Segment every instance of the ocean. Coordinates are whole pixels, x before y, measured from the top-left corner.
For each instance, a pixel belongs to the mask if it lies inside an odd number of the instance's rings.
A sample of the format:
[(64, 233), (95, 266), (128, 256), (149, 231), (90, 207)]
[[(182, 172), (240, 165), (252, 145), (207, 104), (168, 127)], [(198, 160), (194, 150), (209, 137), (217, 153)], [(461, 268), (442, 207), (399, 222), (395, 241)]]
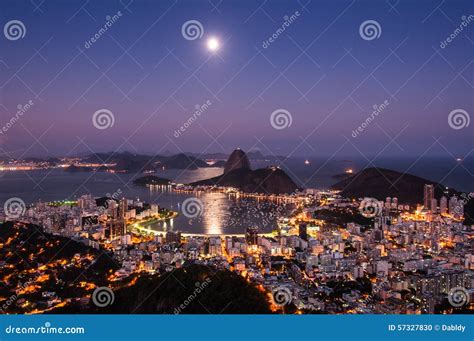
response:
[[(13, 197), (21, 198), (27, 205), (39, 201), (50, 201), (68, 199), (75, 199), (84, 194), (91, 194), (95, 196), (105, 196), (117, 193), (121, 196), (158, 204), (162, 207), (178, 211), (182, 202), (193, 195), (159, 190), (154, 190), (133, 185), (133, 179), (143, 174), (114, 174), (102, 172), (69, 173), (59, 169), (47, 170), (0, 172), (0, 204)], [(304, 188), (328, 188), (338, 180), (333, 177), (350, 169), (356, 172), (366, 167), (375, 166), (382, 167), (412, 174), (447, 185), (461, 191), (474, 191), (474, 157), (461, 162), (447, 158), (424, 158), (420, 160), (406, 158), (378, 159), (372, 164), (364, 159), (344, 160), (308, 159), (309, 164), (299, 158), (291, 158), (280, 165), (298, 185)], [(286, 210), (277, 210), (278, 205), (251, 199), (238, 199), (222, 193), (203, 193), (198, 196), (203, 203), (203, 213), (198, 219), (189, 219), (181, 214), (171, 222), (156, 224), (153, 228), (161, 231), (176, 230), (191, 233), (221, 234), (236, 233), (244, 233), (247, 226), (258, 226), (262, 232), (270, 232), (276, 225), (276, 220), (280, 214), (285, 214)], [(173, 180), (179, 183), (187, 183), (216, 176), (222, 174), (222, 168), (202, 168), (197, 170), (160, 170), (155, 175)], [(275, 162), (261, 161), (252, 161), (252, 167), (257, 168), (276, 164)]]

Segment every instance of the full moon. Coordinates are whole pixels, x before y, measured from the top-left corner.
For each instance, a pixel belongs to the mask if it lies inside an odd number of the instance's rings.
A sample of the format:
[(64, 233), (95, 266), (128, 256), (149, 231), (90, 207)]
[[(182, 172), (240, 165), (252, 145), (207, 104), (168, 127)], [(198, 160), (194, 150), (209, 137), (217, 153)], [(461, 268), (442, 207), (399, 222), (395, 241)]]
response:
[(219, 42), (217, 38), (212, 37), (207, 40), (207, 46), (210, 51), (216, 51), (218, 50), (220, 46)]

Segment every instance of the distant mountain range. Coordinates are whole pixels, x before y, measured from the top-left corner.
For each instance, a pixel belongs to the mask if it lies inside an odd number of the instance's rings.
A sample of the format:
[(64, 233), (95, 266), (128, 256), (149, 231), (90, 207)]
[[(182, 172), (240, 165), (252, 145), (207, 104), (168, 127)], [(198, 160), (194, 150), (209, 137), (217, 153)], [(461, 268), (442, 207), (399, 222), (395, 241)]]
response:
[(116, 165), (108, 168), (116, 171), (133, 172), (139, 172), (154, 171), (160, 168), (177, 169), (196, 169), (210, 166), (204, 161), (183, 153), (170, 156), (157, 155), (153, 156), (140, 154), (134, 154), (127, 152), (120, 153), (98, 153), (90, 155), (80, 160), (85, 163), (115, 163)]
[[(200, 154), (182, 153), (168, 156), (160, 155), (153, 156), (140, 154), (133, 154), (126, 151), (121, 153), (98, 153), (90, 155), (83, 159), (82, 162), (91, 163), (103, 163), (107, 160), (107, 163), (116, 163), (113, 169), (120, 171), (153, 171), (162, 167), (170, 169), (188, 169), (192, 170), (200, 168), (213, 167), (225, 167), (228, 155), (221, 153), (206, 154), (198, 155)], [(254, 160), (263, 160), (268, 159), (259, 152), (254, 152), (250, 154)], [(219, 160), (210, 166), (205, 160), (203, 159), (210, 160)]]
[[(190, 153), (181, 153), (172, 155), (165, 152), (165, 155), (136, 154), (129, 152), (107, 152), (103, 153), (96, 153), (79, 156), (77, 157), (81, 162), (64, 169), (69, 172), (86, 172), (94, 170), (104, 171), (111, 170), (122, 172), (140, 172), (154, 171), (161, 168), (172, 169), (187, 169), (194, 170), (199, 168), (214, 167), (225, 167), (226, 161), (229, 155), (224, 153), (208, 153), (204, 154)], [(61, 158), (26, 158), (20, 161), (28, 162), (41, 163), (44, 165), (54, 166), (62, 163)], [(269, 160), (279, 161), (286, 158), (280, 156), (272, 157), (264, 156), (260, 152), (256, 151), (248, 154), (249, 159), (258, 161)], [(99, 169), (88, 166), (81, 166), (80, 163), (99, 164), (116, 164), (113, 166), (100, 167)], [(5, 158), (0, 161), (7, 162), (12, 159)], [(209, 164), (204, 160), (211, 160), (215, 163)]]

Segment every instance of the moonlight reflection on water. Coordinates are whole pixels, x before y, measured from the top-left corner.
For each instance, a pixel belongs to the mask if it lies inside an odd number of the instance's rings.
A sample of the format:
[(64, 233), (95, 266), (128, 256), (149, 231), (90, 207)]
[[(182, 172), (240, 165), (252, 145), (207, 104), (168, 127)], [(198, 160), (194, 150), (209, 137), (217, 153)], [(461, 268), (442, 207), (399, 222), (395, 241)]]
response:
[[(277, 219), (282, 216), (289, 214), (295, 205), (276, 201), (264, 200), (259, 200), (252, 198), (239, 198), (233, 195), (211, 192), (207, 193), (199, 192), (187, 194), (164, 191), (166, 196), (174, 196), (178, 199), (182, 199), (173, 209), (179, 211), (179, 216), (173, 220), (173, 227), (169, 223), (159, 222), (149, 226), (152, 229), (159, 231), (179, 230), (185, 232), (189, 232), (211, 234), (221, 234), (244, 233), (247, 227), (258, 227), (260, 232), (271, 232), (277, 225)], [(191, 197), (197, 197), (202, 203), (202, 214), (198, 217), (190, 219), (182, 213), (180, 205), (185, 199)], [(158, 197), (164, 194), (162, 190), (152, 190)]]

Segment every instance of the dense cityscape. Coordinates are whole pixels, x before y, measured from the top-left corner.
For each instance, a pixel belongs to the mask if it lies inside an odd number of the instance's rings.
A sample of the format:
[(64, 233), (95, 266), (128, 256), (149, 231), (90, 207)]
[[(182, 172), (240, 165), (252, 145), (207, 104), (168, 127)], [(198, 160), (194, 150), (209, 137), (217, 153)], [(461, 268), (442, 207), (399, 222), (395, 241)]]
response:
[[(14, 233), (6, 239), (5, 229), (1, 237), (0, 277), (7, 289), (2, 289), (0, 304), (3, 313), (32, 313), (57, 312), (71, 305), (78, 313), (94, 299), (95, 305), (104, 307), (93, 298), (98, 289), (113, 291), (119, 288), (131, 286), (142, 276), (153, 275), (162, 276), (192, 264), (204, 265), (220, 271), (230, 271), (239, 275), (265, 295), (271, 311), (279, 313), (378, 314), (394, 313), (399, 314), (451, 313), (472, 311), (472, 298), (474, 286), (474, 255), (472, 251), (473, 228), (464, 224), (464, 206), (472, 196), (435, 198), (433, 185), (426, 184), (419, 205), (408, 205), (391, 196), (382, 201), (372, 198), (349, 199), (340, 195), (340, 191), (308, 189), (289, 194), (273, 195), (259, 194), (260, 199), (292, 203), (293, 211), (286, 216), (277, 210), (272, 217), (278, 223), (272, 233), (259, 233), (258, 227), (248, 226), (245, 234), (225, 235), (205, 235), (181, 233), (179, 226), (173, 226), (173, 219), (181, 213), (193, 220), (205, 209), (199, 199), (199, 193), (218, 190), (234, 196), (246, 195), (235, 188), (207, 187), (187, 188), (173, 183), (168, 189), (192, 193), (177, 212), (135, 199), (122, 197), (120, 191), (101, 198), (83, 194), (77, 201), (39, 202), (26, 206), (20, 202), (7, 202), (1, 219)], [(51, 248), (54, 254), (68, 248), (68, 240), (85, 245), (91, 251), (73, 253), (42, 263), (37, 256)], [(90, 276), (82, 275), (106, 253), (110, 265), (107, 271)], [(38, 230), (42, 238), (37, 240), (39, 252), (25, 253), (31, 233), (21, 237), (26, 230)], [(146, 226), (155, 221), (168, 222), (169, 231), (154, 231)], [(60, 279), (60, 273), (77, 270), (69, 283)], [(185, 307), (175, 307), (174, 313), (187, 313)]]

